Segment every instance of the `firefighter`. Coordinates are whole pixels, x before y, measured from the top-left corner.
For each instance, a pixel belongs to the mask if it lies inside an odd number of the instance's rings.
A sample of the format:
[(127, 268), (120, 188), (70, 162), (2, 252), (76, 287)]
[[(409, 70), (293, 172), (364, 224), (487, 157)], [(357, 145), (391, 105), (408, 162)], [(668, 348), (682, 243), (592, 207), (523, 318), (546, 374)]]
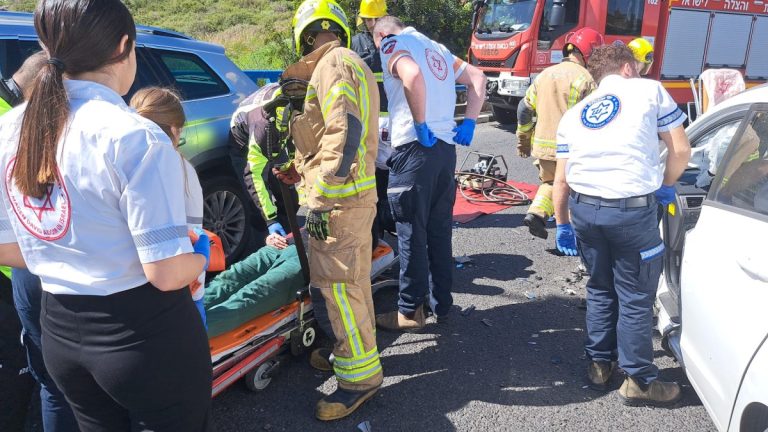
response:
[[(690, 146), (683, 127), (686, 117), (659, 81), (639, 78), (632, 53), (626, 46), (614, 44), (596, 49), (590, 61), (590, 70), (600, 86), (593, 93), (564, 114), (557, 131), (557, 159), (554, 196), (558, 233), (558, 247), (578, 249), (588, 271), (585, 351), (590, 360), (587, 373), (591, 386), (606, 390), (617, 362), (627, 376), (618, 392), (627, 405), (671, 405), (681, 398), (677, 383), (661, 381), (653, 361), (653, 306), (663, 264), (664, 246), (658, 230), (657, 204), (667, 205), (675, 200), (675, 183), (687, 166), (690, 155)], [(669, 150), (665, 167), (660, 164), (659, 136)]]
[[(401, 264), (398, 310), (377, 316), (377, 326), (388, 330), (409, 331), (424, 327), (426, 309), (431, 309), (438, 319), (443, 319), (452, 310), (452, 212), (456, 190), (455, 178), (456, 156), (455, 144), (469, 146), (473, 138), (476, 120), (483, 104), (486, 80), (482, 71), (456, 57), (443, 46), (431, 40), (411, 27), (406, 27), (394, 16), (380, 18), (374, 29), (374, 40), (380, 48), (382, 63), (385, 67), (384, 78), (393, 128), (393, 152), (388, 161), (391, 169), (388, 199), (396, 223)], [(454, 102), (446, 103), (446, 95), (454, 95), (456, 82), (467, 85), (468, 102), (465, 118), (458, 128), (454, 120)]]
[[(293, 146), (285, 147), (281, 145), (278, 131), (270, 129), (272, 124), (278, 124), (282, 122), (269, 123), (269, 117), (274, 114), (265, 111), (264, 105), (278, 96), (281, 91), (279, 85), (275, 83), (265, 85), (241, 102), (231, 119), (230, 130), (230, 144), (235, 152), (241, 155), (246, 154), (247, 162), (244, 171), (244, 180), (255, 204), (260, 210), (270, 235), (286, 236), (286, 231), (284, 227), (288, 227), (288, 218), (296, 215), (288, 215), (286, 210), (278, 181), (274, 173), (269, 168), (270, 163), (278, 165), (289, 163), (293, 156)], [(292, 187), (288, 199), (293, 200), (295, 204), (294, 208), (298, 208), (298, 195)], [(283, 112), (279, 109), (275, 116)]]
[(341, 418), (350, 414), (377, 392), (384, 380), (375, 337), (374, 313), (370, 282), (371, 228), (376, 212), (375, 167), (378, 119), (375, 111), (379, 104), (379, 97), (373, 74), (359, 56), (349, 49), (350, 33), (345, 12), (332, 0), (306, 0), (299, 7), (292, 21), (295, 47), (302, 58), (283, 72), (283, 79), (308, 80), (307, 92), (301, 113), (292, 118), (290, 128), (296, 149), (295, 168), (300, 175), (307, 206), (306, 227), (309, 234), (310, 289), (321, 294), (335, 337), (333, 369), (339, 386), (334, 393), (317, 402), (316, 418), (327, 421)]
[(640, 76), (645, 76), (649, 73), (654, 61), (654, 53), (653, 44), (644, 38), (636, 38), (629, 43), (628, 46), (631, 50), (635, 59), (635, 65)]
[(387, 200), (386, 192), (388, 184), (389, 170), (386, 162), (392, 151), (390, 137), (390, 125), (387, 107), (387, 101), (383, 86), (383, 77), (380, 57), (372, 36), (374, 26), (378, 19), (387, 15), (387, 9), (385, 0), (361, 0), (357, 24), (361, 31), (352, 38), (351, 49), (356, 52), (371, 69), (374, 74), (378, 85), (380, 98), (379, 119), (379, 148), (376, 162), (377, 204), (377, 214), (373, 229), (374, 247), (377, 243), (377, 239), (382, 237), (385, 232), (394, 232), (396, 228)]
[[(603, 35), (590, 28), (585, 27), (569, 35), (563, 48), (564, 59), (562, 63), (551, 66), (538, 75), (518, 105), (518, 126), (516, 134), (518, 139), (518, 153), (520, 157), (526, 158), (532, 155), (537, 159), (533, 163), (539, 170), (541, 184), (524, 220), (532, 235), (544, 239), (548, 237), (546, 222), (554, 213), (552, 198), (552, 190), (556, 161), (555, 137), (557, 128), (563, 113), (590, 93), (597, 86), (585, 66), (594, 47), (603, 45)], [(533, 118), (534, 114), (538, 118), (534, 126)]]

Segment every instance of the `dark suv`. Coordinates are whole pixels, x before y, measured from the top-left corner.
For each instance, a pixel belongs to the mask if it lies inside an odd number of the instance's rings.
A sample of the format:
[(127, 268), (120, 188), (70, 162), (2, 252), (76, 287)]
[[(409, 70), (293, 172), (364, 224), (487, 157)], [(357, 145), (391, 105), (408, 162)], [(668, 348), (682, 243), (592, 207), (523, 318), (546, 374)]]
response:
[[(231, 161), (228, 144), (230, 119), (239, 102), (257, 89), (257, 85), (226, 57), (224, 49), (219, 46), (195, 40), (186, 35), (153, 27), (137, 26), (137, 71), (136, 80), (126, 100), (138, 89), (154, 85), (175, 88), (182, 96), (187, 122), (180, 146), (181, 152), (196, 168), (204, 190), (205, 202), (204, 227), (220, 235), (228, 258), (235, 259), (242, 255), (249, 244), (255, 226), (252, 222), (255, 208), (244, 187), (241, 176), (236, 175)], [(0, 11), (0, 76), (9, 78), (27, 57), (40, 49), (33, 25), (32, 14)]]

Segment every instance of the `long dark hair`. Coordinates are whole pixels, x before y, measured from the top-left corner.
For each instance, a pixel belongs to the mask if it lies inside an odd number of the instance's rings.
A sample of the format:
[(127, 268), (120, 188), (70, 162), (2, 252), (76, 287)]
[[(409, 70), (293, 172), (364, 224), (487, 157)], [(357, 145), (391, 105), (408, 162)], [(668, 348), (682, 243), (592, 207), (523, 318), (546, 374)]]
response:
[[(130, 12), (120, 0), (40, 0), (34, 14), (34, 24), (39, 39), (50, 59), (37, 76), (22, 121), (20, 137), (13, 177), (20, 192), (28, 196), (41, 197), (49, 185), (57, 180), (57, 145), (66, 125), (70, 112), (69, 103), (63, 82), (63, 74), (74, 75), (97, 70), (107, 65), (123, 61), (130, 55), (136, 36), (136, 28)], [(126, 34), (130, 43), (123, 52), (115, 55), (121, 41)]]

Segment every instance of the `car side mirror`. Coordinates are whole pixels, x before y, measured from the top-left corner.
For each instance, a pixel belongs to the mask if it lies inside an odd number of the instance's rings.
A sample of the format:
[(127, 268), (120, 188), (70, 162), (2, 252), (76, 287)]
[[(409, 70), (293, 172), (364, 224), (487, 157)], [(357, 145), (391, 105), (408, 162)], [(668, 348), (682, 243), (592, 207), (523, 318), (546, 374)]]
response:
[(558, 27), (564, 25), (565, 21), (566, 14), (565, 1), (555, 1), (552, 7), (552, 10), (550, 15), (549, 24), (550, 27)]

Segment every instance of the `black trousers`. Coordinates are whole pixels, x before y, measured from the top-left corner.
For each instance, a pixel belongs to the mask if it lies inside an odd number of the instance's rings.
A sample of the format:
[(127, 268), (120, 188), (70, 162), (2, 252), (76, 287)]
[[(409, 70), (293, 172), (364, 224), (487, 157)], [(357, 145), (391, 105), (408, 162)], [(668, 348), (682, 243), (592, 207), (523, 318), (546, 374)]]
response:
[(27, 357), (21, 342), (22, 326), (13, 304), (13, 299), (10, 280), (0, 273), (0, 432), (23, 432), (34, 386), (34, 381), (28, 370)]
[(211, 360), (206, 333), (188, 290), (162, 292), (149, 284), (108, 296), (91, 296), (43, 294), (41, 319), (43, 355), (50, 374), (71, 405), (82, 432), (158, 431), (208, 431), (212, 376)]

